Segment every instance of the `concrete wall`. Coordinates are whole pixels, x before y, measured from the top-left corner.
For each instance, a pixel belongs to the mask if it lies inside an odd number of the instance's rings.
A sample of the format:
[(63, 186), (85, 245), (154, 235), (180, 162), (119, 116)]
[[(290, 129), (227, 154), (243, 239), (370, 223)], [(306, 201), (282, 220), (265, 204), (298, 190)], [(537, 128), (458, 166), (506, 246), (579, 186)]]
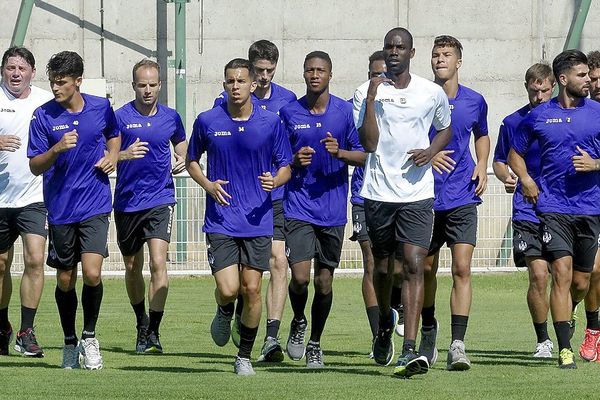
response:
[[(525, 68), (544, 57), (549, 60), (561, 51), (578, 2), (569, 0), (513, 0), (509, 1), (449, 0), (382, 0), (375, 2), (352, 0), (315, 1), (262, 0), (192, 0), (187, 5), (187, 125), (189, 129), (197, 113), (210, 107), (215, 96), (221, 91), (222, 67), (231, 58), (247, 55), (247, 48), (255, 40), (265, 38), (277, 43), (281, 54), (276, 80), (302, 96), (304, 89), (301, 66), (305, 53), (317, 49), (329, 52), (333, 60), (332, 92), (344, 98), (351, 96), (355, 87), (365, 80), (368, 55), (382, 47), (382, 38), (389, 29), (396, 26), (406, 26), (414, 35), (416, 52), (411, 72), (430, 78), (429, 55), (433, 38), (440, 34), (450, 34), (460, 39), (464, 46), (461, 80), (485, 96), (489, 104), (489, 124), (494, 140), (501, 119), (527, 101), (522, 84)], [(130, 68), (142, 57), (155, 57), (164, 67), (164, 101), (174, 107), (174, 70), (167, 67), (167, 58), (174, 58), (174, 5), (160, 0), (104, 0), (104, 66), (101, 60), (100, 0), (38, 0), (33, 10), (25, 45), (32, 49), (38, 61), (36, 83), (45, 87), (45, 64), (51, 54), (67, 49), (79, 52), (86, 61), (85, 78), (101, 78), (103, 70), (116, 108), (132, 98)], [(8, 47), (20, 4), (20, 0), (3, 0), (0, 4), (0, 48)], [(600, 6), (592, 4), (580, 48), (586, 52), (598, 47), (599, 34), (593, 29), (600, 23)]]

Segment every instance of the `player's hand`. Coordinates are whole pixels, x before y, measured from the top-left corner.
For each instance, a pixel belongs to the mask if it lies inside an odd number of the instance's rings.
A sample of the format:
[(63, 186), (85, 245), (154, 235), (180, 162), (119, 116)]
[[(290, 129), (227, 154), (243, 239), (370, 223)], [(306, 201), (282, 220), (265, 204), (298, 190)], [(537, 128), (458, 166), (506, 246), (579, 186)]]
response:
[(412, 160), (417, 167), (421, 167), (425, 165), (431, 161), (432, 157), (431, 151), (430, 148), (426, 148), (428, 149), (414, 149), (407, 152), (412, 156), (408, 159)]
[(377, 93), (377, 89), (379, 85), (385, 82), (387, 82), (393, 84), (392, 80), (384, 76), (377, 76), (372, 78), (371, 77), (368, 89), (366, 98), (369, 100), (373, 101), (375, 98)]
[(444, 172), (449, 173), (453, 170), (456, 162), (448, 155), (454, 153), (454, 150), (442, 150), (435, 155), (431, 160), (433, 169), (437, 172), (441, 174)]
[(105, 156), (100, 159), (95, 165), (95, 167), (99, 169), (103, 172), (108, 175), (113, 172), (115, 171), (118, 160), (118, 155), (116, 156), (111, 156), (110, 153), (105, 152)]
[(309, 146), (303, 146), (294, 156), (294, 165), (297, 166), (305, 167), (311, 164), (312, 158), (312, 154), (314, 154), (315, 150)]
[(504, 184), (505, 189), (506, 193), (514, 193), (516, 189), (517, 181), (517, 177), (511, 172), (509, 172), (509, 176), (505, 179)]
[(266, 192), (270, 192), (274, 189), (275, 185), (274, 178), (271, 173), (272, 172), (265, 172), (260, 176), (258, 178), (261, 184), (262, 189), (266, 191)]
[(137, 139), (125, 150), (120, 153), (120, 160), (126, 160), (139, 159), (144, 157), (149, 150), (147, 146), (149, 142), (142, 142), (139, 138), (135, 138)]
[(526, 201), (533, 204), (536, 204), (539, 196), (539, 190), (537, 185), (531, 177), (527, 177), (521, 181), (523, 195)]
[(206, 188), (206, 192), (220, 205), (224, 206), (228, 206), (231, 204), (226, 200), (233, 197), (225, 191), (222, 186), (229, 183), (229, 181), (217, 180), (209, 183), (211, 184)]
[(480, 197), (485, 191), (487, 187), (487, 170), (486, 166), (478, 163), (475, 168), (472, 175), (471, 179), (472, 181), (479, 180), (475, 189), (475, 194)]
[(21, 141), (19, 137), (15, 135), (0, 135), (0, 151), (5, 151), (14, 152), (18, 149), (19, 149), (21, 145)]
[(185, 169), (185, 157), (180, 156), (176, 153), (174, 153), (175, 163), (172, 168), (172, 174), (175, 175), (180, 173), (184, 171)]
[(78, 135), (76, 129), (73, 130), (65, 133), (59, 142), (53, 146), (54, 151), (59, 154), (67, 151), (77, 146)]
[(577, 151), (582, 155), (576, 155), (572, 157), (573, 165), (577, 172), (588, 172), (597, 170), (597, 162), (584, 150), (578, 146), (576, 146)]
[(337, 158), (338, 157), (339, 149), (339, 145), (337, 139), (329, 132), (326, 133), (327, 137), (323, 139), (320, 140), (320, 143), (323, 143), (328, 153)]

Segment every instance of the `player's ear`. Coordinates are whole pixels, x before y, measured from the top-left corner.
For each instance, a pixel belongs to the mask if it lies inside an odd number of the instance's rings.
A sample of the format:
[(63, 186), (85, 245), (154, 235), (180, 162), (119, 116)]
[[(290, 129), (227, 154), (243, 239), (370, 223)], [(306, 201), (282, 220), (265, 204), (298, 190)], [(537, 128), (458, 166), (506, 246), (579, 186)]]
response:
[(77, 87), (78, 92), (80, 89), (80, 87), (82, 83), (82, 77), (80, 76), (75, 79), (75, 83)]

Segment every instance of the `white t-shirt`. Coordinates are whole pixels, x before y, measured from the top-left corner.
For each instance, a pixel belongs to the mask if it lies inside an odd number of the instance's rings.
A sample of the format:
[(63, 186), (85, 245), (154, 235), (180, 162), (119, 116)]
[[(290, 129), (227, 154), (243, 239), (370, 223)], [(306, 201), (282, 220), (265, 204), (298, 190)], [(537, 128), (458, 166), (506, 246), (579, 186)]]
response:
[(6, 151), (0, 151), (0, 208), (20, 208), (36, 202), (43, 202), (42, 176), (35, 177), (30, 171), (27, 155), (30, 122), (35, 109), (53, 98), (51, 92), (32, 86), (29, 96), (24, 99), (17, 99), (5, 88), (4, 84), (0, 84), (0, 135), (17, 135), (21, 141), (20, 148), (14, 152)]
[[(414, 149), (425, 149), (430, 146), (429, 131), (432, 125), (439, 131), (450, 126), (451, 118), (448, 100), (440, 85), (411, 73), (411, 81), (406, 89), (396, 89), (392, 84), (384, 83), (379, 85), (374, 103), (379, 136), (376, 152), (368, 153), (364, 171), (364, 180), (360, 195), (367, 199), (384, 202), (397, 203), (414, 202), (434, 197), (434, 180), (430, 163), (419, 168), (409, 159), (411, 155), (407, 152)], [(355, 121), (357, 128), (362, 127), (366, 106), (365, 100), (369, 85), (369, 80), (356, 89), (353, 101)]]

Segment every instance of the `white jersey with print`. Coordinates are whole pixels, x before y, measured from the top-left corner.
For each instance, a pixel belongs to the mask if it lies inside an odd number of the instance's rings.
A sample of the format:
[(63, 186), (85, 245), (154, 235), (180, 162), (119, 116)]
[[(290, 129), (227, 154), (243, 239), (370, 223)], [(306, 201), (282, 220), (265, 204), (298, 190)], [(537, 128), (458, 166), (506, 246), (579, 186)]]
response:
[(54, 97), (51, 92), (32, 86), (30, 94), (24, 99), (15, 98), (6, 88), (4, 84), (0, 84), (0, 135), (17, 135), (21, 141), (19, 149), (14, 152), (6, 151), (0, 151), (0, 208), (20, 208), (36, 202), (43, 202), (42, 176), (35, 176), (31, 173), (27, 156), (27, 152), (29, 133), (29, 127), (33, 112), (37, 108)]
[[(450, 126), (451, 116), (447, 97), (440, 86), (412, 73), (410, 83), (405, 89), (397, 89), (392, 84), (384, 83), (379, 85), (374, 103), (379, 136), (376, 152), (368, 153), (364, 171), (364, 180), (360, 195), (367, 199), (384, 202), (395, 203), (414, 202), (434, 197), (434, 180), (430, 163), (418, 168), (410, 159), (409, 151), (415, 149), (425, 149), (430, 146), (429, 130), (432, 125), (439, 131)], [(355, 122), (358, 129), (362, 126), (366, 105), (365, 101), (370, 81), (367, 81), (356, 90), (353, 101)]]

